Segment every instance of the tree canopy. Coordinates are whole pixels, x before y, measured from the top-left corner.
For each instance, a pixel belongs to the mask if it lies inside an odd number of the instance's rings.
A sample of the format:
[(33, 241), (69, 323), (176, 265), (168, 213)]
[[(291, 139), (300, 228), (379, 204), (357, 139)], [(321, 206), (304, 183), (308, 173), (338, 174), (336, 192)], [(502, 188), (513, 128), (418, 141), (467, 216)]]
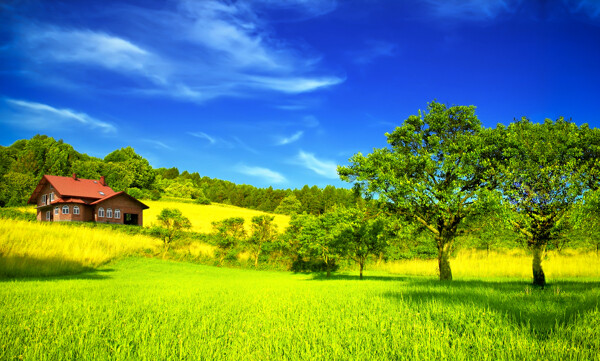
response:
[(391, 133), (385, 133), (390, 147), (376, 149), (366, 157), (359, 153), (350, 158), (350, 166), (337, 167), (342, 180), (350, 182), (371, 197), (376, 196), (399, 216), (411, 219), (429, 232), (438, 250), (439, 275), (441, 280), (452, 280), (449, 256), (453, 249), (456, 237), (469, 231), (468, 223), (493, 205), (493, 194), (488, 191), (491, 185), (487, 176), (490, 166), (489, 157), (494, 151), (493, 145), (486, 143), (481, 123), (475, 114), (475, 106), (448, 106), (435, 102), (430, 102), (426, 112), (411, 116)]

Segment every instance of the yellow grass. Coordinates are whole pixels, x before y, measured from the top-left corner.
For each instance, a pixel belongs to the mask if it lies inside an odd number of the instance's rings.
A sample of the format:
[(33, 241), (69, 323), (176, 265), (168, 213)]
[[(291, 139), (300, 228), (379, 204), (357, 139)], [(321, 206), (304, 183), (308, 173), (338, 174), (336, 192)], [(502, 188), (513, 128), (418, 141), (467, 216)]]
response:
[(259, 211), (229, 205), (219, 204), (203, 205), (166, 200), (153, 201), (149, 200), (142, 201), (151, 208), (144, 211), (144, 225), (149, 226), (153, 225), (158, 225), (157, 217), (163, 208), (178, 208), (185, 216), (189, 218), (192, 224), (192, 230), (196, 232), (209, 233), (212, 231), (212, 222), (221, 220), (232, 217), (241, 217), (245, 219), (245, 226), (247, 231), (249, 231), (252, 217), (267, 214), (275, 216), (275, 224), (277, 224), (279, 232), (283, 232), (289, 223), (289, 216), (272, 214)]
[[(513, 250), (502, 253), (496, 252), (490, 252), (489, 257), (485, 251), (465, 250), (460, 252), (450, 261), (453, 275), (455, 277), (509, 277), (528, 278), (532, 277), (532, 257), (525, 250)], [(593, 253), (580, 253), (572, 251), (566, 251), (562, 253), (551, 251), (547, 255), (542, 264), (545, 274), (548, 279), (575, 277), (600, 277), (600, 259)], [(390, 262), (376, 266), (374, 268), (387, 271), (391, 273), (409, 275), (423, 275), (434, 276), (438, 274), (437, 260), (428, 260), (415, 259), (409, 260)]]
[(132, 236), (107, 229), (78, 227), (74, 227), (67, 224), (0, 219), (0, 276), (34, 276), (53, 275), (79, 272), (105, 263), (114, 258), (147, 249), (153, 252), (159, 248), (161, 244), (159, 240), (147, 236), (137, 235)]

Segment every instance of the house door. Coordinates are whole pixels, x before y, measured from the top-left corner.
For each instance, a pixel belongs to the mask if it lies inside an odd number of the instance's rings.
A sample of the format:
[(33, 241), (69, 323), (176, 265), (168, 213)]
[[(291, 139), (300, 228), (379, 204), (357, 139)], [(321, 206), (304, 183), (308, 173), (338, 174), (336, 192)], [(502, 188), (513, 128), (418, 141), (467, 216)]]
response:
[(138, 225), (138, 214), (136, 214), (124, 213), (124, 224), (129, 225)]

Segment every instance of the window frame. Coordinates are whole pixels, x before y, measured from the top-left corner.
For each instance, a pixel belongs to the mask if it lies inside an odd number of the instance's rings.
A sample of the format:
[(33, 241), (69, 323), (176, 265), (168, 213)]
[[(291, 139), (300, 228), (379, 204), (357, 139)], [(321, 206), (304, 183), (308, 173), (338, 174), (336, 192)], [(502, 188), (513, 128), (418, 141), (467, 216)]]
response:
[(41, 198), (41, 201), (42, 205), (46, 205), (47, 203), (47, 195), (45, 194), (43, 194)]
[(80, 210), (79, 206), (73, 206), (73, 215), (78, 215), (80, 214)]
[(50, 202), (53, 202), (54, 200), (54, 192), (53, 192), (49, 194), (50, 198), (49, 196), (50, 199)]
[(98, 217), (104, 218), (105, 216), (104, 209), (103, 207), (99, 207), (97, 213)]
[(60, 208), (61, 207), (57, 206), (54, 208), (54, 213), (55, 215), (59, 215), (60, 213)]
[[(63, 205), (62, 208), (62, 214), (70, 214), (70, 207), (67, 205)], [(66, 208), (66, 213), (65, 211)]]
[(113, 213), (112, 208), (107, 208), (106, 213), (106, 218), (113, 218)]
[(114, 212), (114, 218), (116, 219), (120, 219), (121, 217), (121, 210), (119, 209), (115, 209)]
[(47, 211), (46, 212), (46, 221), (49, 221), (51, 218), (51, 211), (49, 210)]

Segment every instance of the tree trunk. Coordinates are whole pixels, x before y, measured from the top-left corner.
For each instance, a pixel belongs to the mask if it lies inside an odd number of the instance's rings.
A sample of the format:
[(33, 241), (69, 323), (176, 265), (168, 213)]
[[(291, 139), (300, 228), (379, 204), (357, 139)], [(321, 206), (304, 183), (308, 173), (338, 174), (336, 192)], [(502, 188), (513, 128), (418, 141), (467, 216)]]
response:
[(326, 277), (329, 278), (330, 278), (331, 272), (329, 265), (330, 264), (326, 264)]
[(359, 272), (359, 277), (361, 281), (363, 278), (364, 261), (360, 261), (359, 263), (359, 267), (360, 271)]
[(258, 262), (259, 254), (258, 252), (255, 256), (255, 258), (254, 267), (257, 268)]
[(542, 263), (542, 257), (545, 249), (541, 246), (533, 246), (533, 260), (532, 264), (533, 276), (533, 285), (538, 286), (544, 288), (545, 284), (546, 284), (544, 271), (543, 271), (541, 263)]
[(450, 266), (449, 257), (449, 243), (446, 243), (438, 248), (438, 255), (439, 277), (440, 281), (452, 281), (452, 274)]

